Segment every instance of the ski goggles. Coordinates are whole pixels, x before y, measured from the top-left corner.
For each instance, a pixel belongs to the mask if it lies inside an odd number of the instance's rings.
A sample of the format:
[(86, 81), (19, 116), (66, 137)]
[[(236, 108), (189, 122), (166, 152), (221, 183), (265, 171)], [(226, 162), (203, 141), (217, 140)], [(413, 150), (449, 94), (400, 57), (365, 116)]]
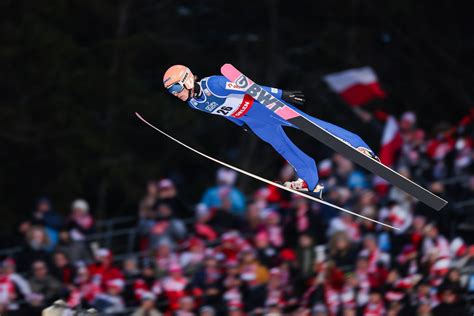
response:
[(168, 92), (174, 95), (178, 94), (184, 90), (184, 84), (181, 82), (176, 82), (167, 88)]

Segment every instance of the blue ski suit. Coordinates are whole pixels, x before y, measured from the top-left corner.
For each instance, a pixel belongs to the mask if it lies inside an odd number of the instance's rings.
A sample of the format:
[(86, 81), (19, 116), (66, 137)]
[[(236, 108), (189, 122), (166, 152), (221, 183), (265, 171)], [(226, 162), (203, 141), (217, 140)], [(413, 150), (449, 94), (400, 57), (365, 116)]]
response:
[[(268, 143), (293, 166), (298, 176), (306, 182), (310, 190), (314, 189), (318, 183), (319, 179), (315, 161), (296, 146), (288, 137), (282, 127), (286, 126), (296, 128), (297, 127), (283, 119), (245, 93), (242, 89), (222, 76), (210, 76), (199, 81), (200, 91), (199, 95), (187, 101), (189, 106), (194, 109), (225, 117), (239, 126), (246, 124), (259, 138)], [(285, 104), (312, 121), (332, 134), (351, 144), (354, 148), (361, 147), (370, 148), (359, 136), (340, 127), (313, 117), (285, 102)], [(262, 87), (267, 91), (281, 100), (282, 90), (269, 87)]]

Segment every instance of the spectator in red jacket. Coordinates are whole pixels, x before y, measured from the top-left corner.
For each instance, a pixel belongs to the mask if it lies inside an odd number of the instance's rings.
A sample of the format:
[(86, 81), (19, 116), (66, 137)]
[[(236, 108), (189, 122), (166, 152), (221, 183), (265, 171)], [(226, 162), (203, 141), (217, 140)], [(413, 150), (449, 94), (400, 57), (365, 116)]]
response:
[(177, 263), (171, 265), (169, 269), (169, 275), (160, 280), (160, 285), (163, 295), (167, 298), (168, 302), (169, 309), (172, 311), (178, 310), (180, 299), (186, 296), (186, 292), (189, 282), (187, 278), (183, 274), (182, 268)]
[[(18, 296), (15, 283), (14, 278), (12, 278), (8, 268), (8, 264), (5, 260), (1, 262), (0, 269), (0, 313), (1, 315), (5, 314), (9, 312), (13, 313), (15, 311), (19, 309), (19, 296)], [(28, 283), (26, 286), (31, 293), (31, 291)]]
[(119, 268), (113, 265), (113, 258), (112, 254), (110, 250), (105, 248), (101, 248), (97, 250), (95, 255), (97, 262), (89, 266), (89, 271), (92, 281), (96, 284), (100, 286), (105, 290), (107, 286), (107, 281), (119, 279), (123, 280), (124, 276)]
[[(20, 274), (16, 272), (16, 261), (12, 258), (8, 257), (0, 262), (0, 274), (4, 276), (3, 283), (4, 281), (4, 290), (9, 290), (12, 284), (14, 292), (11, 297), (15, 297), (15, 301), (8, 305), (8, 310), (12, 311), (20, 309), (20, 307), (25, 305), (31, 294), (31, 289), (29, 284), (27, 280)], [(7, 299), (10, 295), (6, 295), (3, 299)]]
[(95, 299), (97, 295), (101, 294), (103, 291), (100, 285), (94, 283), (92, 279), (88, 267), (82, 266), (77, 268), (76, 275), (74, 279), (74, 283), (69, 294), (68, 301), (67, 300), (68, 306), (75, 307), (82, 303), (91, 305)]
[(373, 290), (372, 290), (369, 296), (369, 301), (365, 306), (363, 312), (363, 316), (384, 316), (386, 315), (386, 311), (382, 296), (380, 292), (376, 289), (375, 289)]

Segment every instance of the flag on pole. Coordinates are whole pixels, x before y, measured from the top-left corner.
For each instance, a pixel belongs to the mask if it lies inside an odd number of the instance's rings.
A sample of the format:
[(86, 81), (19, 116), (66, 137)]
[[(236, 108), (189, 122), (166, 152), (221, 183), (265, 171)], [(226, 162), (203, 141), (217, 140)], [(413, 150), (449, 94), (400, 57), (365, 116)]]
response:
[[(382, 163), (387, 166), (392, 167), (396, 161), (398, 153), (401, 149), (403, 142), (399, 129), (398, 123), (395, 117), (391, 115), (387, 115), (383, 132), (382, 137), (380, 150), (379, 157)], [(388, 192), (389, 184), (388, 182), (381, 178), (376, 176), (374, 179), (375, 190), (380, 194), (384, 195)]]
[(393, 166), (403, 142), (399, 129), (398, 123), (394, 116), (389, 115), (386, 121), (382, 136), (380, 152), (379, 157), (384, 165), (389, 166)]
[(329, 74), (323, 77), (324, 79), (329, 86), (334, 92), (338, 93), (345, 102), (354, 107), (363, 105), (375, 99), (385, 98), (386, 94), (382, 89), (379, 84), (377, 76), (371, 67), (362, 67)]

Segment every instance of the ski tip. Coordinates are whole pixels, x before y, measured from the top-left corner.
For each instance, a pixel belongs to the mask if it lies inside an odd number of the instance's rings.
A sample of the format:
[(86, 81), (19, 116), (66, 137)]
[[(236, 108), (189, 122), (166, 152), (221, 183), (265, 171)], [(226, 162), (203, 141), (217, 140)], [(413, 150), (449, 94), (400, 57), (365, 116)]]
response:
[(141, 120), (144, 121), (146, 120), (137, 112), (135, 112), (136, 117)]
[(221, 68), (221, 73), (228, 79), (233, 82), (243, 74), (232, 65), (228, 63), (225, 63)]
[(228, 63), (227, 63), (222, 66), (221, 67), (221, 72), (223, 72), (227, 70), (227, 71), (230, 70), (234, 70), (235, 68), (232, 64)]

